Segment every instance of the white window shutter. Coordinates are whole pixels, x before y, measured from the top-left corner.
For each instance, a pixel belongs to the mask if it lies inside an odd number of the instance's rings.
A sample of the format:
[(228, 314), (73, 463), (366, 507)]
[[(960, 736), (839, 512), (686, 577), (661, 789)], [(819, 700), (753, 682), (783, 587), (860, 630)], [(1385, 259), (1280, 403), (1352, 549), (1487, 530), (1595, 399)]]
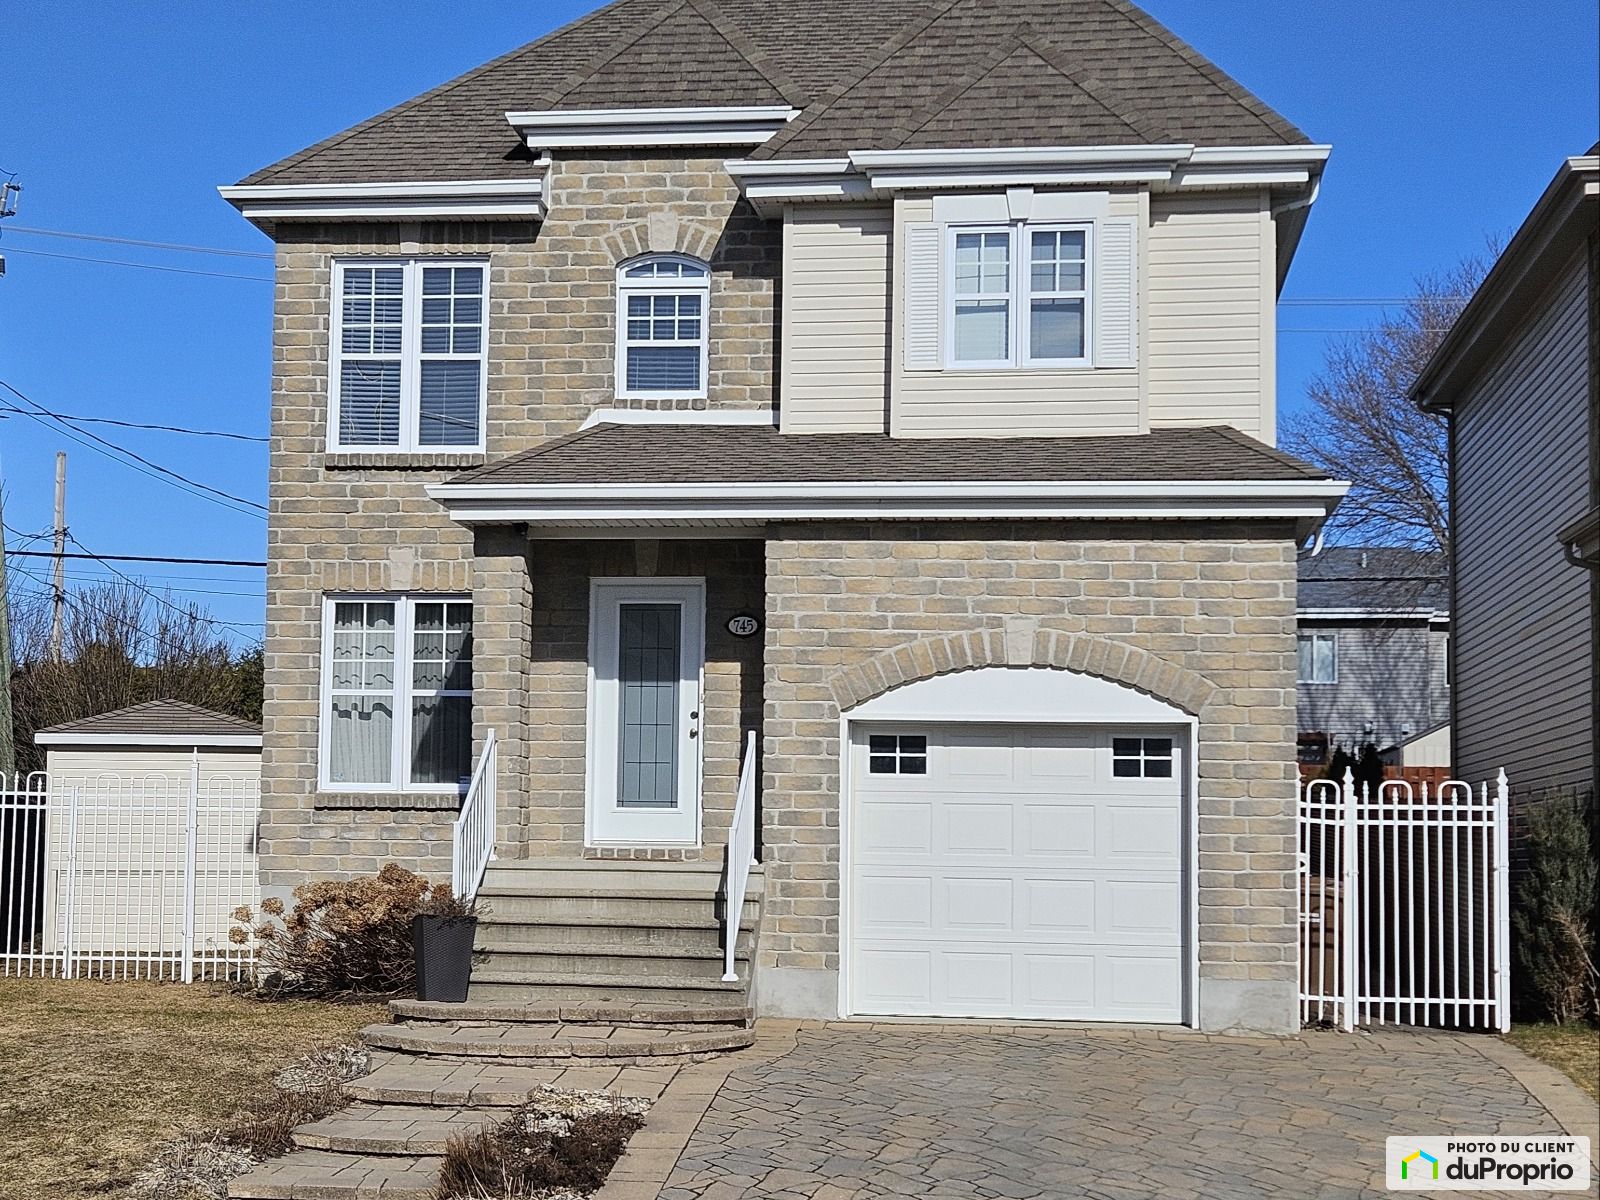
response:
[(1137, 332), (1138, 294), (1136, 221), (1126, 218), (1108, 218), (1096, 223), (1095, 365), (1102, 368), (1133, 367), (1137, 365)]
[(906, 370), (936, 370), (941, 364), (939, 340), (940, 320), (940, 226), (933, 223), (912, 223), (905, 226), (903, 315), (904, 319), (904, 362)]

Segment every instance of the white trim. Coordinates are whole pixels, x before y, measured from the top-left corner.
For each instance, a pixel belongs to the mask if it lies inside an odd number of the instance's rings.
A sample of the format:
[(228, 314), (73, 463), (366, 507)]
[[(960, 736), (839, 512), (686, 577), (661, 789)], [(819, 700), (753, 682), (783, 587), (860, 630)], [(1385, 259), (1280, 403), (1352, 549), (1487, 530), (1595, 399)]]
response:
[(462, 219), (540, 219), (546, 214), (543, 176), (513, 180), (422, 181), (240, 185), (218, 187), (219, 194), (249, 220), (260, 221), (295, 219), (380, 219), (396, 217)]
[(33, 739), (37, 745), (56, 746), (175, 747), (260, 749), (263, 740), (260, 733), (217, 734), (96, 733), (38, 732)]
[[(584, 840), (586, 847), (700, 846), (703, 836), (703, 732), (709, 722), (705, 719), (704, 698), (706, 591), (705, 577), (595, 577), (590, 579), (588, 652), (586, 666), (586, 714)], [(672, 836), (670, 829), (659, 836), (602, 836), (603, 821), (599, 809), (607, 783), (614, 784), (615, 714), (602, 712), (603, 695), (597, 671), (602, 655), (615, 656), (619, 606), (632, 601), (676, 603), (681, 611), (680, 680), (694, 691), (681, 699), (696, 716), (688, 718), (680, 741), (679, 806), (671, 810), (640, 809), (631, 814), (639, 824), (672, 824), (693, 830), (692, 837)]]
[[(1114, 720), (1061, 720), (1059, 707), (1049, 713), (1023, 708), (963, 717), (943, 712), (918, 716), (915, 706), (906, 706), (892, 716), (874, 717), (871, 713), (892, 711), (876, 704), (904, 689), (894, 689), (851, 710), (841, 712), (839, 719), (839, 966), (837, 996), (838, 1012), (843, 1020), (854, 1016), (849, 965), (851, 960), (850, 933), (853, 927), (851, 879), (852, 753), (853, 723), (1008, 724), (1051, 724), (1083, 727), (1136, 725), (1184, 730), (1187, 765), (1183, 803), (1185, 821), (1183, 863), (1186, 885), (1184, 1026), (1199, 1028), (1200, 945), (1198, 880), (1199, 792), (1199, 720), (1164, 701), (1153, 701), (1171, 711), (1157, 714), (1119, 716)], [(979, 671), (1031, 671), (1099, 681), (1097, 677), (1045, 667), (1017, 668), (980, 668)], [(969, 672), (956, 672), (951, 676), (958, 679)], [(1031, 712), (1032, 716), (1015, 716), (1015, 712)]]
[[(417, 603), (473, 604), (471, 594), (415, 592), (326, 592), (322, 596), (317, 729), (317, 775), (319, 792), (346, 794), (418, 794), (463, 795), (466, 778), (455, 784), (414, 784), (410, 782), (411, 700), (416, 693), (412, 685), (414, 612)], [(339, 603), (390, 603), (395, 606), (392, 702), (390, 782), (384, 783), (334, 782), (329, 777), (331, 751), (334, 606)], [(461, 694), (439, 690), (435, 694)]]
[[(1449, 611), (1429, 608), (1394, 609), (1338, 608), (1297, 608), (1296, 613), (1298, 619), (1318, 621), (1398, 620), (1403, 619), (1434, 622), (1449, 619)], [(1314, 579), (1302, 582), (1316, 582)]]
[(508, 111), (505, 116), (531, 149), (762, 144), (802, 111), (787, 105), (773, 106), (728, 106)]
[[(659, 400), (704, 399), (708, 396), (709, 355), (711, 312), (711, 270), (709, 264), (692, 256), (676, 252), (641, 254), (618, 264), (615, 274), (614, 396), (618, 399), (648, 399)], [(632, 341), (627, 334), (627, 303), (635, 295), (695, 296), (700, 300), (699, 339), (652, 340)], [(689, 345), (699, 347), (698, 386), (692, 389), (649, 389), (631, 388), (626, 385), (627, 355), (631, 347), (683, 347)], [(627, 278), (627, 272), (649, 262), (671, 262), (692, 267), (699, 273), (693, 276)], [(674, 314), (674, 323), (681, 318)]]
[(687, 483), (463, 484), (431, 484), (426, 489), (431, 497), (446, 502), (474, 499), (503, 500), (561, 500), (566, 499), (728, 501), (799, 500), (822, 498), (844, 501), (891, 498), (898, 500), (966, 500), (980, 502), (1011, 499), (1040, 502), (1066, 499), (1090, 502), (1163, 501), (1228, 501), (1250, 503), (1341, 498), (1349, 488), (1347, 483), (1323, 480), (1203, 482), (1149, 481), (1115, 482), (981, 481), (832, 481)]
[[(326, 409), (326, 450), (330, 453), (393, 453), (423, 458), (440, 455), (485, 453), (489, 364), (490, 265), (487, 257), (340, 258), (333, 260), (329, 286), (329, 328)], [(393, 354), (353, 354), (349, 357), (398, 359), (401, 373), (397, 443), (343, 443), (339, 440), (341, 371), (346, 356), (343, 350), (343, 281), (347, 270), (397, 268), (402, 270), (401, 349)], [(423, 270), (436, 267), (475, 267), (481, 269), (478, 413), (476, 439), (471, 443), (424, 444), (420, 441), (422, 361), (471, 361), (472, 355), (427, 353), (421, 349)]]
[(676, 425), (749, 426), (777, 427), (777, 413), (770, 407), (746, 409), (628, 409), (602, 408), (591, 411), (580, 427), (580, 431), (604, 424), (627, 425)]

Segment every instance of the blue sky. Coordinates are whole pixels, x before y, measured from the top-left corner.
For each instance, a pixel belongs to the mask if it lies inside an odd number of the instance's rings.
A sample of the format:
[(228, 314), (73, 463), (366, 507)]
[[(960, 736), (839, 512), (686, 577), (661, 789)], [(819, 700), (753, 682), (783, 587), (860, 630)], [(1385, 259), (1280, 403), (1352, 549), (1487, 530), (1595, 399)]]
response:
[[(5, 118), (0, 124), (0, 177), (13, 172), (25, 188), (18, 217), (0, 223), (8, 276), (0, 280), (0, 378), (48, 409), (72, 414), (263, 434), (267, 427), (271, 326), (267, 260), (121, 247), (21, 232), (33, 228), (265, 252), (269, 244), (215, 195), (223, 184), (544, 33), (588, 9), (592, 4), (417, 0), (354, 2), (92, 4), (58, 0), (7, 9)], [(1596, 0), (1386, 0), (1148, 0), (1146, 8), (1335, 152), (1283, 299), (1400, 298), (1417, 275), (1449, 265), (1516, 227), (1565, 156), (1585, 151), (1600, 135)], [(54, 451), (69, 451), (69, 523), (75, 536), (97, 552), (259, 559), (265, 552), (265, 522), (163, 485), (17, 415), (0, 419), (7, 525), (28, 534), (49, 526)], [(90, 425), (99, 434), (203, 484), (258, 502), (265, 500), (265, 451), (261, 445)], [(1377, 316), (1373, 308), (1290, 303), (1281, 311), (1280, 400), (1292, 410), (1322, 358), (1329, 331), (1354, 329)], [(261, 571), (157, 566), (144, 573), (151, 584), (186, 589), (243, 639), (259, 631)], [(48, 255), (118, 258), (214, 275), (135, 269)], [(79, 579), (105, 574), (98, 565), (78, 564)], [(43, 574), (38, 559), (12, 565)]]

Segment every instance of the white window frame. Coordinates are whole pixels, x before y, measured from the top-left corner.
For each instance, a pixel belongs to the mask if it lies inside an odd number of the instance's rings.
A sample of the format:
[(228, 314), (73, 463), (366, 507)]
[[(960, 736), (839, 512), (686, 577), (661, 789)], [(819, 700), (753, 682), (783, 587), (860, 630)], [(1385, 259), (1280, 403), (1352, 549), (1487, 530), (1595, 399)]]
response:
[[(952, 222), (945, 225), (942, 246), (941, 362), (946, 371), (980, 371), (1040, 369), (1083, 369), (1093, 367), (1094, 335), (1095, 242), (1093, 221)], [(956, 251), (958, 235), (972, 233), (1005, 233), (1009, 239), (1010, 289), (1006, 296), (1010, 309), (1006, 357), (993, 360), (957, 360), (954, 355), (956, 303)], [(1084, 305), (1083, 355), (1071, 358), (1041, 358), (1031, 354), (1031, 235), (1036, 232), (1083, 232), (1085, 239), (1084, 285), (1081, 291), (1040, 293), (1042, 298), (1082, 298)]]
[[(420, 693), (413, 685), (415, 607), (424, 603), (448, 603), (472, 605), (472, 595), (456, 593), (326, 593), (323, 598), (318, 720), (318, 788), (322, 792), (356, 794), (413, 793), (461, 795), (465, 784), (414, 784), (410, 782), (410, 753), (412, 729), (412, 700), (417, 694), (438, 697), (472, 697), (471, 689), (426, 689)], [(335, 693), (332, 685), (335, 605), (342, 603), (391, 603), (395, 605), (395, 650), (390, 780), (386, 783), (335, 782), (330, 778), (332, 710)], [(346, 689), (338, 694), (372, 694)], [(474, 612), (474, 637), (476, 633), (476, 616)]]
[[(711, 289), (710, 265), (691, 256), (673, 253), (653, 253), (640, 256), (618, 265), (616, 276), (614, 378), (616, 399), (702, 399), (708, 396)], [(697, 294), (701, 301), (700, 336), (695, 342), (687, 339), (666, 341), (630, 342), (627, 331), (627, 310), (629, 298), (636, 295), (658, 295), (663, 294)], [(629, 346), (678, 347), (698, 344), (699, 351), (699, 386), (694, 389), (661, 390), (629, 388), (627, 384), (627, 358)], [(629, 278), (628, 271), (650, 262), (674, 262), (693, 267), (702, 274), (696, 277)]]
[[(1302, 631), (1297, 634), (1297, 683), (1318, 686), (1331, 685), (1338, 683), (1338, 641), (1336, 632), (1328, 631)], [(1330, 662), (1331, 666), (1330, 678), (1325, 679), (1316, 679), (1316, 653), (1315, 644), (1316, 640), (1326, 640), (1331, 646)], [(1312, 644), (1310, 677), (1302, 678), (1299, 668), (1299, 651), (1301, 643), (1309, 640)]]
[[(484, 453), (489, 366), (488, 362), (490, 294), (489, 260), (479, 257), (444, 257), (440, 258), (347, 258), (334, 260), (330, 289), (330, 321), (327, 420), (327, 445), (329, 452), (402, 454), (421, 457)], [(350, 269), (389, 268), (402, 268), (402, 345), (398, 356), (401, 368), (399, 439), (394, 444), (340, 442), (340, 385), (343, 366), (343, 296), (345, 272)], [(422, 309), (422, 270), (433, 267), (476, 267), (482, 270), (482, 326), (478, 355), (421, 352)], [(475, 361), (480, 362), (477, 437), (473, 444), (425, 445), (420, 442), (421, 362), (426, 361)], [(352, 358), (374, 357), (355, 353)]]

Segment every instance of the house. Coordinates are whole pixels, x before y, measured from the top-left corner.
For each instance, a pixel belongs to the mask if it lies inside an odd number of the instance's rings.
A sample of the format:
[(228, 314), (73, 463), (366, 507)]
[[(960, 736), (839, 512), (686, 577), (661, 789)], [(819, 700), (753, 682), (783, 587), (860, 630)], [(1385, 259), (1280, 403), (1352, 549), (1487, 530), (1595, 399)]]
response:
[(1444, 554), (1396, 547), (1329, 546), (1301, 557), (1298, 572), (1298, 722), (1302, 765), (1323, 764), (1337, 745), (1353, 752), (1370, 743), (1402, 766), (1448, 767), (1449, 679), (1449, 590)]
[(1411, 389), (1414, 400), (1449, 416), (1453, 561), (1453, 761), (1460, 777), (1476, 780), (1504, 767), (1515, 803), (1558, 789), (1593, 793), (1597, 768), (1600, 600), (1596, 531), (1600, 526), (1600, 184), (1600, 145), (1565, 161)]
[[(493, 799), (497, 816), (475, 996), (749, 998), (761, 1013), (1071, 1017), (1278, 1030), (1296, 1027), (1295, 558), (1346, 488), (1275, 448), (1275, 305), (1329, 152), (1124, 0), (619, 2), (249, 177), (221, 194), (277, 242), (262, 829), (264, 891), (396, 861), (443, 875)], [(731, 902), (735, 971), (724, 971), (712, 900), (743, 877), (729, 834), (760, 843), (747, 909)]]

